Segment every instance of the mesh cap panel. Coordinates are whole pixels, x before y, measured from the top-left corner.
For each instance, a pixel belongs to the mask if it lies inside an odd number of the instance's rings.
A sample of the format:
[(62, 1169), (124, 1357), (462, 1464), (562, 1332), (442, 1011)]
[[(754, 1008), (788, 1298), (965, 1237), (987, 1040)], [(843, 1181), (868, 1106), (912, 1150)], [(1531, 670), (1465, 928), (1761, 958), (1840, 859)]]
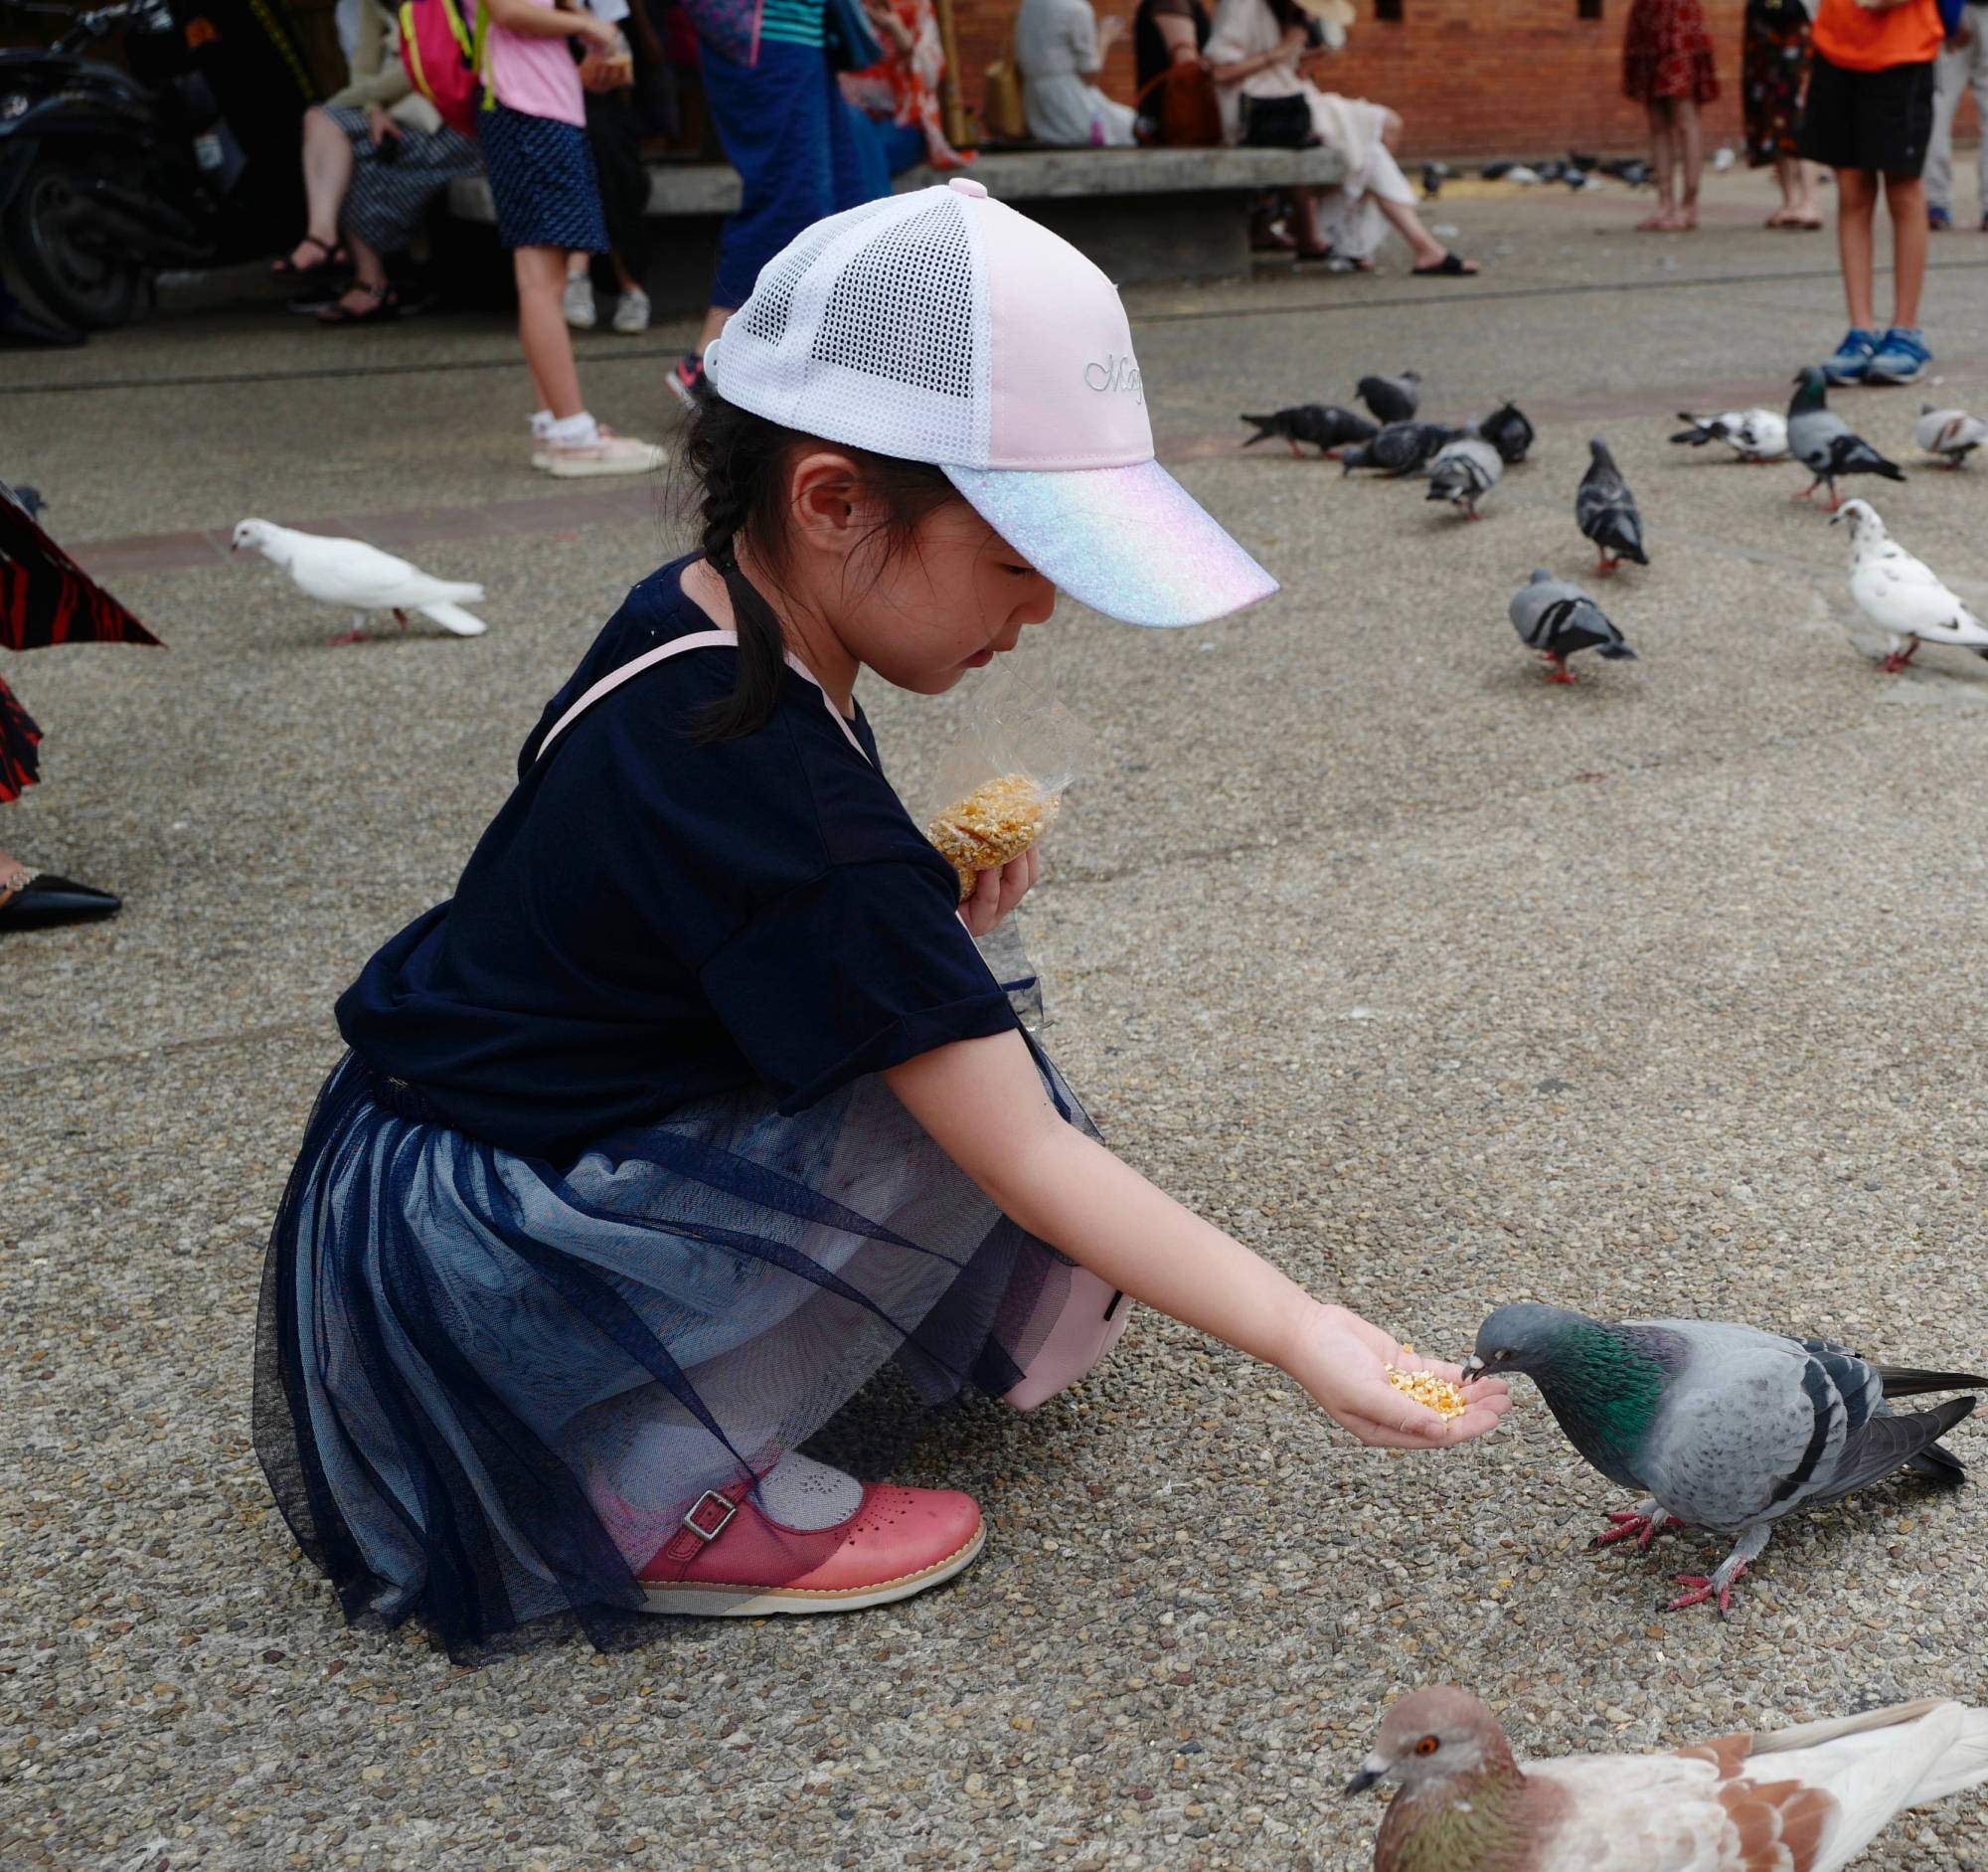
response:
[(942, 203), (891, 228), (861, 250), (843, 269), (831, 289), (810, 353), (814, 360), (941, 395), (970, 400), (973, 395), (973, 255), (963, 218), (951, 205)]
[(943, 188), (887, 198), (832, 217), (810, 229), (763, 270), (749, 298), (729, 323), (707, 360), (720, 395), (768, 419), (812, 434), (901, 458), (977, 466), (988, 460), (988, 317), (985, 269), (965, 199)]

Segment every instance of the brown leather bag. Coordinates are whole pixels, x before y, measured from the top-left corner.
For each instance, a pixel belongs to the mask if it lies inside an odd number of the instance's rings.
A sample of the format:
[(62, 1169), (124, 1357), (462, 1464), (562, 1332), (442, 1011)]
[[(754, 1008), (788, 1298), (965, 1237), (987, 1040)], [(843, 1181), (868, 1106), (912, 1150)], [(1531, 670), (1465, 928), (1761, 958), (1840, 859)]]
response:
[[(1214, 79), (1204, 65), (1184, 63), (1171, 66), (1141, 87), (1136, 102), (1140, 113), (1158, 123), (1158, 142), (1164, 146), (1189, 148), (1216, 147), (1224, 141), (1221, 115)], [(1154, 91), (1159, 92), (1155, 103), (1147, 102)]]
[(1005, 58), (989, 63), (983, 75), (982, 124), (990, 140), (999, 143), (1019, 143), (1028, 140), (1029, 135), (1022, 76), (1016, 63), (1011, 42)]

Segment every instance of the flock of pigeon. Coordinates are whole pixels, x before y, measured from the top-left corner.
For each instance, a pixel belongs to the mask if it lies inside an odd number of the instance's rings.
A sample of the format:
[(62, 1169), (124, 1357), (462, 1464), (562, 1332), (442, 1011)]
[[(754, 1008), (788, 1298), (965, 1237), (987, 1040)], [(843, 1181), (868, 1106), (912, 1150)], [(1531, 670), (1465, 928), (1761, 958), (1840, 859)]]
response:
[[(1937, 1699), (1768, 1734), (1729, 1736), (1669, 1754), (1518, 1763), (1492, 1711), (1463, 1689), (1435, 1685), (1398, 1701), (1348, 1792), (1399, 1781), (1375, 1843), (1376, 1872), (1837, 1872), (1897, 1814), (1988, 1781), (1988, 1712)], [(1739, 1324), (1688, 1320), (1602, 1322), (1557, 1307), (1506, 1305), (1485, 1319), (1463, 1373), (1529, 1375), (1574, 1447), (1603, 1476), (1646, 1497), (1634, 1508), (1611, 1511), (1597, 1547), (1690, 1525), (1733, 1543), (1710, 1574), (1680, 1575), (1671, 1611), (1713, 1601), (1725, 1617), (1736, 1585), (1786, 1515), (1839, 1502), (1904, 1468), (1948, 1487), (1965, 1473), (1938, 1440), (1975, 1408), (1970, 1395), (1916, 1413), (1894, 1410), (1894, 1398), (1988, 1389), (1988, 1376), (1872, 1364), (1829, 1340), (1792, 1338)], [(1988, 629), (1924, 564), (1892, 540), (1869, 501), (1838, 499), (1837, 480), (1860, 474), (1901, 481), (1905, 473), (1831, 412), (1821, 371), (1802, 371), (1786, 417), (1761, 408), (1694, 418), (1674, 442), (1728, 445), (1743, 462), (1799, 461), (1829, 494), (1830, 511), (1851, 527), (1851, 595), (1891, 642), (1884, 668), (1902, 669), (1926, 641), (1988, 652)], [(1421, 379), (1412, 371), (1361, 380), (1357, 397), (1374, 419), (1335, 405), (1311, 405), (1248, 416), (1248, 444), (1274, 437), (1339, 456), (1344, 469), (1428, 477), (1428, 499), (1451, 501), (1466, 518), (1535, 440), (1533, 425), (1512, 403), (1461, 428), (1419, 420)], [(1549, 664), (1549, 681), (1572, 682), (1567, 657), (1589, 647), (1606, 659), (1635, 655), (1587, 592), (1538, 570), (1508, 604), (1517, 634)], [(1576, 526), (1598, 551), (1597, 574), (1648, 563), (1640, 511), (1605, 442), (1595, 439), (1574, 502)], [(1988, 440), (1988, 424), (1962, 411), (1924, 406), (1914, 429), (1917, 444), (1955, 469)]]
[[(1888, 634), (1886, 671), (1907, 666), (1922, 642), (1956, 646), (1988, 657), (1988, 627), (1932, 570), (1894, 541), (1869, 501), (1840, 499), (1836, 481), (1861, 473), (1903, 482), (1905, 473), (1828, 408), (1826, 379), (1817, 367), (1801, 371), (1786, 416), (1758, 408), (1702, 418), (1681, 412), (1688, 426), (1670, 439), (1696, 447), (1720, 441), (1748, 463), (1798, 460), (1814, 477), (1799, 500), (1826, 486), (1831, 514), (1850, 522), (1850, 590), (1861, 611)], [(1529, 450), (1537, 434), (1531, 422), (1509, 401), (1479, 422), (1458, 427), (1419, 419), (1421, 374), (1408, 369), (1394, 377), (1365, 376), (1356, 391), (1374, 420), (1338, 405), (1312, 403), (1240, 419), (1253, 427), (1242, 446), (1280, 437), (1299, 455), (1305, 443), (1341, 460), (1343, 472), (1372, 468), (1388, 478), (1427, 477), (1427, 500), (1450, 502), (1468, 521), (1480, 519), (1478, 503)], [(1636, 656), (1597, 602), (1582, 589), (1537, 569), (1507, 605), (1520, 638), (1542, 657), (1550, 683), (1574, 682), (1567, 658), (1588, 648), (1609, 660)], [(1596, 437), (1574, 499), (1575, 524), (1597, 549), (1596, 575), (1610, 575), (1623, 563), (1648, 565), (1641, 513), (1606, 443)], [(1988, 442), (1988, 423), (1961, 410), (1924, 404), (1914, 427), (1915, 442), (1950, 468), (1965, 468), (1969, 453)]]

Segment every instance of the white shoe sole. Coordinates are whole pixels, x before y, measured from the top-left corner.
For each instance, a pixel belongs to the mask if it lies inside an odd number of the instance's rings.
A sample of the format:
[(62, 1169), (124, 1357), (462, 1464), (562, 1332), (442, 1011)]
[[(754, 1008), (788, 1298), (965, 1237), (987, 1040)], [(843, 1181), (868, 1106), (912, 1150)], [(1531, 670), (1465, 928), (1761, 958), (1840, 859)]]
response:
[(643, 1585), (646, 1612), (724, 1617), (759, 1617), (855, 1611), (906, 1600), (955, 1577), (978, 1557), (986, 1539), (987, 1523), (983, 1520), (970, 1540), (954, 1554), (921, 1571), (871, 1587), (834, 1591), (800, 1591), (776, 1588), (748, 1588), (697, 1583)]
[[(580, 478), (655, 472), (664, 465), (664, 457), (658, 454), (649, 459), (590, 460), (549, 456), (543, 460), (544, 470), (558, 478)], [(539, 457), (535, 455), (534, 466), (542, 465)]]

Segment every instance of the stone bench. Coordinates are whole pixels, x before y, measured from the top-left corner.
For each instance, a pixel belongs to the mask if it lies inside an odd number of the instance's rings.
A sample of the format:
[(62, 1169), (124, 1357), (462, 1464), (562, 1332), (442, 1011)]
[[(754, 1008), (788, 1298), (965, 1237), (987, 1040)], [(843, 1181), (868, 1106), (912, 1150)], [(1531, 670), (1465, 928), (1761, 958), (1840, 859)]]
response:
[[(966, 171), (998, 198), (1052, 228), (1093, 258), (1115, 281), (1121, 283), (1241, 274), (1248, 269), (1247, 207), (1254, 194), (1270, 188), (1335, 185), (1344, 173), (1343, 157), (1333, 148), (1309, 149), (1043, 149), (984, 152)], [(648, 286), (658, 312), (681, 313), (703, 309), (714, 273), (717, 237), (723, 219), (741, 206), (741, 179), (729, 165), (651, 162), (649, 215), (663, 222)], [(454, 215), (473, 224), (495, 221), (487, 183), (481, 175), (451, 184), (448, 206)], [(928, 186), (947, 177), (920, 165), (896, 179), (898, 192)]]

